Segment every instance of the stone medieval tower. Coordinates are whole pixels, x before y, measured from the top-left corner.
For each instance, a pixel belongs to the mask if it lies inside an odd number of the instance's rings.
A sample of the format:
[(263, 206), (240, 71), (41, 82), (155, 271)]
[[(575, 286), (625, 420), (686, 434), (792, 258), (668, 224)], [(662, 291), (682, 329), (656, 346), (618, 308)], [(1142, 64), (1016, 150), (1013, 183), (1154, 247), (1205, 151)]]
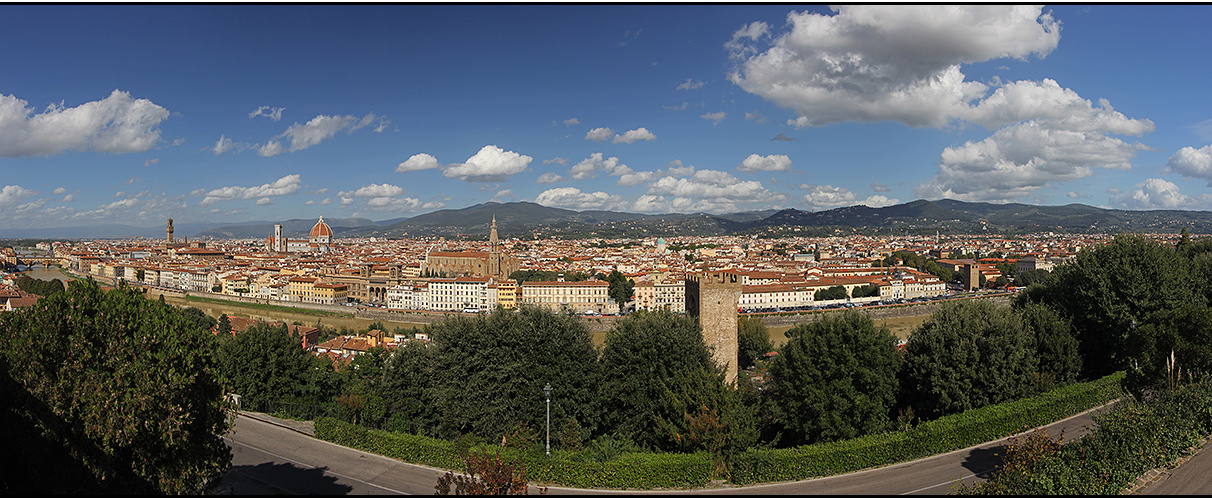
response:
[(738, 304), (742, 291), (741, 278), (730, 271), (711, 271), (705, 273), (689, 275), (686, 280), (686, 311), (700, 325), (705, 343), (711, 351), (716, 364), (725, 369), (726, 381), (731, 384), (736, 385), (738, 373), (738, 345), (737, 324)]
[(495, 216), (494, 214), (491, 226), (489, 240), (489, 253), (486, 274), (497, 279), (505, 279), (501, 275), (501, 264), (502, 258), (496, 224)]
[(174, 241), (173, 235), (174, 231), (173, 224), (173, 219), (169, 218), (167, 219), (166, 236), (166, 242), (171, 245)]

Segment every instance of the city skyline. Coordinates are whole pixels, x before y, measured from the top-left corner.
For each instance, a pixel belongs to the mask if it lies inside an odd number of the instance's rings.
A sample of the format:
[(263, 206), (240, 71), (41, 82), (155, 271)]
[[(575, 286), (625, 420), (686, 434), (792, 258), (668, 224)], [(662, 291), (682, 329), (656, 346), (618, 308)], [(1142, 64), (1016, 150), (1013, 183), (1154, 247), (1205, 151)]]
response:
[(178, 223), (363, 217), (378, 221), (488, 202), (530, 201), (558, 208), (652, 213), (725, 212), (786, 208), (815, 211), (860, 204), (879, 207), (921, 199), (1057, 205), (1076, 203), (1115, 209), (1212, 209), (1212, 110), (1198, 105), (1211, 66), (1201, 28), (1212, 12), (1208, 6), (843, 6), (839, 8), (730, 5), (419, 6), (415, 5), (308, 6), (8, 6), (0, 8), (16, 24), (0, 35), (5, 70), (0, 76), (0, 207), (6, 214), (0, 230), (119, 222), (149, 226), (172, 216)]

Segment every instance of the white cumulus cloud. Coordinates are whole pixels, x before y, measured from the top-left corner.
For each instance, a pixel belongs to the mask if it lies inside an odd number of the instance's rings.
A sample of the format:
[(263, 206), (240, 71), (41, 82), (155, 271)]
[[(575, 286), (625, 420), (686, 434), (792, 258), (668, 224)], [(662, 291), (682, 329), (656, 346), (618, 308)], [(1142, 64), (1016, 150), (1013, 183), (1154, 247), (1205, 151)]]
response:
[(1037, 6), (1014, 5), (847, 5), (834, 8), (836, 15), (791, 12), (787, 19), (790, 30), (773, 38), (772, 45), (763, 51), (755, 44), (768, 30), (763, 24), (737, 32), (726, 46), (734, 59), (742, 61), (729, 77), (739, 87), (798, 113), (799, 117), (791, 123), (797, 126), (818, 126), (836, 122), (896, 120), (910, 126), (941, 127), (964, 112), (972, 100), (984, 96), (986, 85), (965, 80), (959, 65), (1004, 58), (1026, 59), (1031, 53), (1043, 58), (1058, 46), (1061, 24)]
[(108, 97), (99, 101), (92, 101), (73, 107), (67, 107), (62, 103), (52, 104), (40, 113), (36, 113), (27, 102), (12, 95), (0, 95), (0, 157), (51, 155), (70, 150), (92, 151), (108, 153), (142, 152), (152, 148), (160, 138), (159, 124), (169, 116), (168, 110), (146, 99), (132, 99), (129, 93), (115, 89)]
[(283, 150), (282, 144), (276, 140), (270, 140), (258, 150), (258, 155), (266, 157), (271, 157), (281, 153)]
[[(377, 117), (373, 113), (369, 113), (360, 119), (352, 115), (338, 116), (319, 115), (303, 124), (295, 123), (289, 127), (283, 133), (276, 136), (258, 151), (261, 156), (273, 156), (284, 151), (278, 139), (289, 139), (289, 147), (284, 150), (288, 152), (294, 152), (309, 148), (335, 136), (338, 132), (345, 131), (350, 133), (374, 123)], [(384, 126), (384, 119), (380, 118), (380, 125)]]
[(461, 164), (450, 165), (446, 167), (443, 174), (447, 177), (460, 179), (469, 182), (502, 182), (510, 176), (525, 171), (534, 158), (511, 151), (506, 151), (494, 145), (487, 145), (465, 162)]
[(616, 135), (613, 140), (613, 143), (622, 143), (631, 144), (640, 140), (649, 141), (653, 141), (657, 137), (646, 128), (642, 127), (638, 129), (630, 130), (622, 134)]
[(383, 184), (371, 184), (357, 189), (353, 191), (343, 192), (337, 193), (342, 197), (392, 197), (404, 194), (405, 190), (401, 187), (385, 183)]
[(786, 171), (793, 163), (787, 155), (770, 155), (764, 157), (756, 154), (752, 154), (744, 160), (738, 168), (739, 171), (747, 172), (758, 171)]
[(1177, 173), (1186, 178), (1200, 179), (1208, 182), (1209, 187), (1212, 187), (1212, 145), (1197, 149), (1189, 146), (1181, 148), (1169, 158), (1166, 167), (1166, 171)]
[(708, 113), (699, 116), (702, 118), (713, 122), (713, 126), (718, 124), (724, 120), (726, 113), (721, 111), (722, 112)]
[(698, 81), (691, 79), (687, 79), (687, 81), (677, 86), (675, 90), (688, 90), (701, 88), (706, 84), (702, 81)]
[(539, 184), (546, 184), (555, 183), (563, 180), (564, 179), (561, 175), (551, 172), (540, 175), (536, 182)]
[(395, 171), (401, 173), (431, 169), (435, 169), (441, 166), (438, 161), (434, 156), (424, 153), (420, 153), (412, 156), (407, 160), (399, 164)]
[(627, 209), (628, 205), (625, 199), (619, 195), (611, 195), (601, 191), (586, 193), (574, 187), (561, 187), (549, 189), (541, 193), (536, 198), (534, 202), (545, 206), (578, 210), (604, 210)]
[(615, 176), (619, 176), (632, 173), (632, 169), (625, 165), (616, 157), (610, 157), (603, 160), (603, 153), (597, 152), (579, 162), (571, 168), (569, 173), (571, 178), (577, 180), (583, 180), (596, 177), (596, 171), (605, 171), (608, 175)]
[(1102, 133), (1050, 129), (1031, 121), (1000, 129), (987, 139), (977, 142), (969, 141), (958, 147), (948, 147), (941, 154), (938, 174), (920, 185), (915, 191), (918, 196), (929, 199), (950, 198), (964, 201), (1007, 202), (1030, 195), (1042, 187), (1091, 176), (1094, 168), (1127, 170), (1138, 151), (1147, 148), (1139, 143), (1129, 143)]
[(1112, 205), (1128, 209), (1162, 209), (1185, 210), (1205, 210), (1212, 207), (1212, 195), (1206, 194), (1195, 197), (1182, 194), (1177, 185), (1164, 179), (1151, 178), (1135, 186), (1134, 190), (1122, 192), (1112, 192), (1108, 197)]
[(206, 197), (199, 203), (205, 206), (219, 202), (240, 199), (257, 199), (265, 197), (291, 195), (297, 193), (300, 188), (300, 174), (292, 174), (283, 177), (273, 182), (253, 187), (246, 187), (232, 186), (215, 189), (206, 193)]
[(608, 140), (614, 135), (614, 131), (612, 129), (605, 127), (593, 128), (586, 134), (585, 139), (601, 142)]
[(806, 205), (811, 211), (819, 211), (848, 206), (861, 205), (877, 208), (894, 205), (900, 202), (896, 199), (891, 199), (882, 195), (872, 195), (863, 200), (858, 200), (857, 195), (845, 187), (834, 187), (830, 185), (802, 185), (801, 188), (809, 191), (803, 198)]
[(36, 196), (38, 192), (24, 188), (18, 185), (8, 185), (0, 190), (0, 207), (8, 207), (15, 206), (23, 200), (30, 197)]

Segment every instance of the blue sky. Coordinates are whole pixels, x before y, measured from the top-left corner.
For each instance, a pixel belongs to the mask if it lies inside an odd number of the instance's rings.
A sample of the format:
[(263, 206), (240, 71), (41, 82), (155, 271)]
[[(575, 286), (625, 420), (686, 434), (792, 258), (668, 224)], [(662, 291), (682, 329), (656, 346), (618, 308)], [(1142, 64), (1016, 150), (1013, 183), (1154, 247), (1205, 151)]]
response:
[(789, 207), (813, 211), (860, 204), (884, 206), (923, 198), (1140, 209), (1212, 209), (1212, 107), (1205, 95), (1212, 67), (1211, 6), (873, 6), (813, 7), (729, 5), (418, 6), (406, 5), (320, 6), (1, 6), (0, 46), (0, 213), (0, 230), (113, 223), (212, 222), (355, 216), (381, 220), (493, 201), (531, 201), (555, 207), (652, 213), (727, 212)]

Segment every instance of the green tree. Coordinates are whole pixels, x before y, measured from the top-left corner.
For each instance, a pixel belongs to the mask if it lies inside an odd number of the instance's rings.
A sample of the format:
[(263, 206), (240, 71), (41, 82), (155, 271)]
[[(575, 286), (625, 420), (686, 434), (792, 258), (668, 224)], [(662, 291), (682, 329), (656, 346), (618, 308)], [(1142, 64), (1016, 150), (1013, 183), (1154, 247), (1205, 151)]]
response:
[(211, 317), (201, 310), (195, 307), (185, 307), (180, 310), (181, 315), (190, 324), (192, 329), (209, 334), (212, 328), (217, 324), (217, 320)]
[(436, 424), (436, 411), (430, 387), (435, 349), (431, 344), (417, 341), (406, 343), (395, 350), (386, 362), (382, 384), (382, 393), (389, 413), (389, 430), (404, 431), (418, 434)]
[(301, 349), (300, 343), (288, 333), (285, 324), (258, 323), (232, 337), (220, 337), (219, 346), (216, 357), (220, 371), (230, 382), (232, 391), (245, 397), (284, 400), (300, 395), (313, 372), (312, 355)]
[(1015, 283), (1016, 285), (1025, 287), (1034, 284), (1048, 285), (1051, 282), (1052, 274), (1051, 272), (1043, 269), (1032, 269), (1024, 272), (1017, 276)]
[(219, 318), (217, 325), (217, 334), (223, 336), (230, 336), (233, 332), (233, 328), (231, 324), (230, 320), (226, 314), (222, 314)]
[(608, 293), (609, 297), (617, 303), (622, 311), (625, 304), (630, 300), (633, 293), (635, 284), (634, 280), (628, 279), (624, 276), (616, 269), (611, 272), (607, 277), (607, 281), (609, 284)]
[(873, 284), (867, 284), (855, 288), (852, 295), (854, 298), (875, 297), (880, 295), (879, 286)]
[(1127, 353), (1131, 360), (1125, 385), (1136, 394), (1147, 388), (1172, 389), (1182, 383), (1205, 379), (1212, 374), (1212, 309), (1199, 305), (1187, 304), (1171, 310), (1156, 311), (1146, 321), (1130, 331), (1127, 343), (1129, 347)]
[(41, 280), (30, 277), (26, 275), (22, 275), (15, 283), (18, 288), (28, 293), (45, 297), (65, 290), (63, 282), (57, 279), (47, 280)]
[(897, 374), (900, 362), (893, 337), (887, 328), (876, 328), (870, 317), (847, 310), (843, 315), (826, 317), (817, 322), (796, 326), (787, 332), (788, 340), (769, 369), (770, 379), (769, 394), (786, 429), (784, 439), (794, 445), (851, 438), (886, 430), (890, 424), (890, 416), (898, 390)]
[(92, 279), (72, 281), (65, 293), (47, 296), (28, 309), (0, 314), (0, 366), (5, 372), (5, 397), (11, 384), (20, 400), (5, 398), (46, 434), (57, 439), (79, 465), (34, 471), (46, 477), (22, 477), (22, 481), (53, 489), (45, 485), (58, 480), (61, 471), (85, 469), (94, 479), (99, 490), (80, 493), (126, 496), (200, 494), (205, 484), (218, 479), (231, 464), (230, 450), (220, 437), (228, 431), (227, 404), (212, 356), (214, 338), (193, 328), (178, 309), (145, 299), (137, 290), (122, 286), (104, 293)]
[(996, 267), (999, 271), (1003, 277), (1005, 277), (1007, 281), (1015, 279), (1017, 274), (1017, 267), (1015, 264), (1008, 262), (1004, 261), (997, 264)]
[(814, 295), (814, 300), (819, 301), (835, 300), (848, 298), (849, 294), (844, 286), (840, 285), (836, 285), (824, 290), (817, 290)]
[(768, 331), (762, 319), (742, 315), (738, 320), (738, 367), (747, 368), (753, 366), (755, 360), (773, 350), (773, 344), (770, 339)]
[(599, 402), (606, 411), (603, 415), (604, 428), (601, 433), (618, 432), (644, 446), (659, 449), (669, 444), (668, 437), (653, 426), (662, 399), (666, 397), (666, 388), (675, 387), (674, 377), (678, 374), (703, 369), (715, 370), (714, 365), (699, 328), (691, 318), (662, 310), (654, 312), (640, 311), (620, 321), (607, 333), (601, 357), (601, 380), (599, 388)]
[(1205, 298), (1197, 294), (1189, 263), (1173, 249), (1141, 236), (1120, 235), (1107, 245), (1080, 252), (1070, 261), (1054, 269), (1054, 280), (1039, 298), (1054, 306), (1072, 321), (1083, 360), (1083, 378), (1096, 377), (1127, 368), (1125, 343), (1133, 324), (1141, 324), (1154, 312), (1175, 309), (1185, 304), (1206, 305)]
[(508, 276), (519, 283), (538, 281), (555, 281), (557, 278), (557, 273), (554, 271), (530, 270), (518, 270)]
[(753, 411), (742, 403), (740, 394), (726, 382), (724, 372), (703, 365), (688, 371), (677, 372), (670, 381), (659, 381), (665, 393), (658, 402), (654, 418), (655, 425), (665, 441), (656, 446), (662, 450), (683, 452), (706, 451), (712, 455), (715, 474), (723, 474), (726, 464), (735, 454), (751, 447), (757, 440), (757, 429)]
[(1023, 325), (1030, 329), (1035, 339), (1035, 349), (1038, 360), (1037, 379), (1037, 390), (1043, 392), (1075, 382), (1081, 368), (1081, 359), (1078, 349), (1078, 343), (1072, 332), (1070, 322), (1051, 307), (1038, 303), (1026, 303), (1016, 308), (1022, 319)]
[(552, 421), (557, 423), (572, 416), (591, 428), (597, 420), (594, 392), (598, 385), (597, 352), (587, 326), (576, 317), (526, 305), (515, 311), (495, 311), (491, 314), (471, 317), (453, 316), (433, 327), (434, 362), (431, 373), (434, 401), (439, 417), (439, 430), (447, 438), (469, 433), (484, 437), (504, 435), (521, 422), (540, 430), (545, 424), (545, 401), (543, 387), (549, 383), (552, 387)]
[(905, 364), (902, 371), (903, 403), (913, 406), (918, 417), (928, 419), (1023, 397), (1034, 391), (1038, 363), (1034, 349), (1035, 339), (1033, 333), (1024, 326), (1019, 316), (1007, 307), (998, 307), (986, 300), (969, 300), (946, 303), (939, 307), (926, 322), (913, 331), (906, 347)]

